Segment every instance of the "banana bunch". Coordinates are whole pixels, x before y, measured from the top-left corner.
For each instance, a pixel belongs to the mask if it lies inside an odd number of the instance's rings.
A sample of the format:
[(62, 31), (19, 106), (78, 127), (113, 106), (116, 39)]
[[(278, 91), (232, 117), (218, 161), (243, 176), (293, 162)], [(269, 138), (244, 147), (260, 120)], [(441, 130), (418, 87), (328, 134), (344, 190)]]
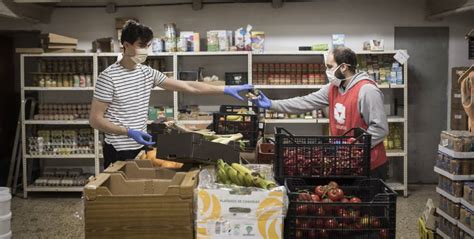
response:
[(229, 165), (220, 158), (217, 162), (217, 179), (218, 183), (228, 184), (226, 185), (234, 184), (239, 186), (250, 187), (256, 187), (264, 189), (271, 189), (277, 186), (273, 181), (267, 180), (262, 176), (260, 174), (250, 170), (240, 164), (236, 163)]
[(234, 114), (228, 115), (224, 117), (220, 117), (220, 121), (225, 121), (223, 120), (232, 121), (244, 121), (243, 115), (253, 115), (257, 114), (251, 109), (250, 110), (245, 108), (241, 108)]

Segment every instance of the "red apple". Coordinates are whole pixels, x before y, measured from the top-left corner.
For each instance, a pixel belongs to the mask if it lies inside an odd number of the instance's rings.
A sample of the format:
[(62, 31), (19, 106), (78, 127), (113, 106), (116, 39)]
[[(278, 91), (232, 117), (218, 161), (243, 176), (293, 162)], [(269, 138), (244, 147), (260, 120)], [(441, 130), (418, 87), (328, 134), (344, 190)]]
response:
[(328, 219), (327, 221), (326, 219), (325, 226), (326, 228), (331, 229), (337, 228), (338, 224), (335, 219)]
[(343, 203), (348, 203), (349, 201), (350, 200), (346, 198), (342, 198), (340, 202)]
[(388, 238), (388, 234), (389, 234), (387, 229), (381, 229), (379, 232), (380, 239), (386, 239)]
[(311, 230), (310, 232), (309, 230), (308, 237), (310, 239), (317, 239), (317, 232), (315, 230)]
[(324, 223), (323, 219), (316, 219), (314, 223), (315, 228), (318, 229), (322, 229), (324, 225)]
[(312, 201), (312, 199), (311, 195), (307, 192), (303, 192), (299, 193), (297, 200), (300, 201)]
[(372, 228), (379, 228), (381, 225), (381, 223), (379, 219), (377, 218), (372, 218), (371, 223)]
[(355, 222), (354, 224), (354, 228), (359, 230), (363, 228), (361, 224), (359, 223), (361, 222)]
[(321, 200), (320, 196), (316, 195), (317, 194), (312, 194), (311, 197), (312, 200), (310, 201), (317, 202), (321, 201)]
[(316, 190), (314, 191), (316, 195), (319, 195), (317, 196), (322, 197), (325, 193), (325, 188), (322, 186), (318, 186), (314, 189)]
[(316, 208), (316, 210), (315, 215), (318, 216), (324, 216), (325, 214), (325, 210), (323, 209), (324, 208), (318, 205)]
[(323, 229), (324, 230), (320, 230), (319, 234), (320, 238), (329, 238), (329, 234), (327, 230)]
[(329, 189), (328, 196), (332, 201), (336, 202), (340, 200), (344, 197), (344, 191), (339, 188), (334, 188), (330, 190)]
[(303, 239), (303, 231), (301, 230), (296, 230), (295, 237), (297, 239)]
[(300, 205), (298, 205), (296, 209), (297, 215), (301, 216), (302, 215), (307, 215), (308, 213), (308, 205), (304, 204)]
[(352, 197), (350, 200), (350, 203), (361, 203), (362, 202), (360, 198), (356, 197)]

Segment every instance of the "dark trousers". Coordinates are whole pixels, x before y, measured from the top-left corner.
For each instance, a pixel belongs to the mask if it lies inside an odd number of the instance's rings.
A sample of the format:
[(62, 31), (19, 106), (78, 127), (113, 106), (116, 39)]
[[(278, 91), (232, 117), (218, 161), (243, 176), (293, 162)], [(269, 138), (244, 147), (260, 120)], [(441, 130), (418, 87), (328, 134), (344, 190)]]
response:
[(383, 181), (387, 180), (388, 177), (389, 163), (388, 161), (382, 165), (371, 171), (371, 177), (374, 178), (378, 178), (383, 180)]
[(110, 144), (108, 144), (104, 142), (103, 144), (104, 164), (104, 169), (105, 169), (111, 164), (117, 161), (120, 161), (133, 160), (143, 148), (138, 149), (136, 150), (132, 150), (118, 151)]

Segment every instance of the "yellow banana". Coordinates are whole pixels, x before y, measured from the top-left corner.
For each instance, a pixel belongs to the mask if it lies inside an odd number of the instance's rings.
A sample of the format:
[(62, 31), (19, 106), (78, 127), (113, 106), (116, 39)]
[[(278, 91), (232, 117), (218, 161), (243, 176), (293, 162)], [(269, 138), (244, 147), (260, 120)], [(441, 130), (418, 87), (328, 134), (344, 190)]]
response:
[(262, 175), (254, 171), (253, 171), (242, 165), (237, 163), (232, 163), (232, 165), (231, 166), (238, 171), (245, 174), (246, 173), (252, 176), (253, 177), (259, 177), (263, 179), (265, 179)]
[(235, 184), (239, 185), (239, 181), (238, 177), (237, 172), (236, 170), (229, 166), (227, 166), (226, 169), (227, 175), (231, 182)]
[(229, 115), (225, 118), (229, 121), (242, 121), (243, 117), (242, 119), (242, 116), (238, 115)]
[(275, 183), (269, 180), (266, 180), (259, 177), (254, 177), (253, 181), (256, 186), (265, 189), (271, 189), (277, 186)]
[(251, 175), (247, 174), (245, 174), (244, 178), (247, 186), (250, 187), (254, 186), (253, 179), (253, 177)]
[(231, 166), (238, 171), (244, 174), (247, 174), (252, 175), (253, 172), (244, 166), (240, 165), (242, 164), (236, 163), (232, 163)]
[(246, 184), (245, 175), (241, 173), (238, 171), (237, 170), (237, 174), (239, 182), (239, 184), (237, 185), (242, 186), (247, 186)]
[(225, 168), (219, 168), (217, 172), (217, 176), (218, 182), (223, 183), (227, 181), (228, 181), (228, 177), (225, 170), (223, 169)]

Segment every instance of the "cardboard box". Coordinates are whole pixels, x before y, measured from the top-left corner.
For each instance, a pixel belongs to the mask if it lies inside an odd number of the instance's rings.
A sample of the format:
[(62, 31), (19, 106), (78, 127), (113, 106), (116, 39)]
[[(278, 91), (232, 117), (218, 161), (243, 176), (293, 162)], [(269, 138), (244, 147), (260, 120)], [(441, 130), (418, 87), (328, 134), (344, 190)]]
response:
[(197, 184), (198, 169), (187, 172), (173, 172), (159, 168), (153, 168), (148, 165), (132, 161), (115, 163), (107, 169), (107, 173), (102, 173), (90, 181), (84, 188), (84, 206), (85, 238), (193, 238), (194, 231), (193, 200), (193, 191)]
[(467, 115), (464, 110), (457, 110), (453, 109), (451, 112), (451, 130), (468, 130), (468, 119)]
[(451, 97), (451, 109), (454, 110), (464, 110), (463, 106), (462, 105), (461, 91), (459, 90), (452, 90)]
[(112, 164), (106, 169), (105, 168), (104, 173), (119, 173), (123, 175), (125, 179), (171, 179), (176, 175), (177, 171), (172, 169), (158, 167), (154, 167), (153, 163), (149, 160), (145, 159), (145, 160), (122, 161), (118, 161)]
[(436, 218), (435, 214), (436, 208), (431, 198), (429, 198), (427, 202), (424, 210), (422, 216), (422, 218), (425, 223), (425, 227), (428, 229), (432, 230), (436, 230)]
[[(254, 238), (269, 238), (276, 239), (283, 238), (283, 225), (288, 201), (285, 188), (279, 187), (269, 190), (239, 187), (235, 188), (220, 188), (216, 186), (204, 187), (200, 185), (196, 190), (196, 239), (201, 239), (205, 238), (210, 239), (216, 238), (231, 239)], [(205, 170), (201, 170), (200, 181), (205, 173)]]
[(460, 84), (458, 81), (459, 77), (467, 70), (468, 70), (468, 67), (456, 67), (452, 68), (452, 91), (456, 90), (460, 90), (461, 88)]

